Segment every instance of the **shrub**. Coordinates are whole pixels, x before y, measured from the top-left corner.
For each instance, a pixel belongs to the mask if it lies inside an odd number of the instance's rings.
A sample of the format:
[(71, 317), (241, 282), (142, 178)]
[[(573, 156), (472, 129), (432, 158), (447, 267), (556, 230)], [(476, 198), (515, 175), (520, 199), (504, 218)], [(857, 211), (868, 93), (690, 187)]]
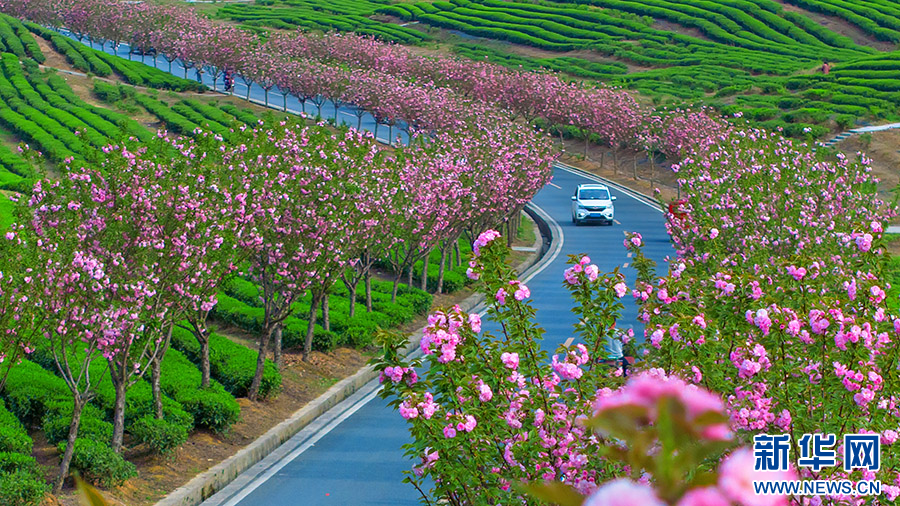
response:
[[(213, 333), (209, 336), (210, 344), (210, 363), (211, 375), (220, 382), (225, 389), (236, 397), (245, 396), (253, 379), (258, 352), (231, 341), (226, 337)], [(199, 363), (200, 349), (199, 343), (191, 332), (177, 327), (173, 329), (172, 342), (172, 347), (182, 352), (195, 364)], [(261, 398), (274, 397), (281, 389), (281, 376), (273, 362), (267, 359), (261, 384), (259, 394)]]
[[(123, 457), (115, 452), (107, 445), (90, 439), (76, 438), (71, 464), (71, 468), (78, 471), (85, 480), (106, 488), (114, 487), (137, 475), (136, 467), (132, 463), (125, 461)], [(66, 442), (60, 442), (57, 448), (60, 453), (64, 452)]]
[(160, 385), (164, 393), (179, 402), (185, 410), (193, 416), (195, 426), (204, 427), (217, 432), (226, 432), (240, 417), (240, 407), (232, 395), (226, 392), (220, 383), (211, 378), (209, 388), (201, 390), (201, 374), (195, 365), (190, 362), (186, 356), (176, 349), (168, 349), (161, 366), (162, 373)]
[(140, 419), (131, 426), (130, 432), (138, 441), (147, 445), (154, 453), (162, 455), (167, 455), (173, 452), (188, 439), (188, 432), (185, 426), (170, 422), (164, 419), (157, 419), (149, 415)]
[(44, 498), (51, 488), (46, 482), (40, 473), (33, 473), (21, 470), (14, 471), (0, 474), (0, 504), (12, 506), (36, 506), (43, 503)]
[(64, 380), (45, 370), (33, 362), (25, 360), (13, 367), (9, 373), (4, 391), (4, 395), (8, 409), (25, 425), (37, 425), (45, 414), (47, 405), (53, 402), (71, 402), (71, 394)]
[[(67, 440), (72, 416), (72, 402), (56, 402), (48, 406), (47, 414), (43, 417), (42, 428), (48, 441), (52, 444)], [(95, 406), (88, 404), (83, 409), (77, 434), (78, 438), (91, 439), (106, 444), (112, 441), (113, 425), (105, 420), (101, 411)]]
[(99, 80), (94, 79), (94, 84), (93, 91), (94, 95), (104, 102), (112, 104), (118, 101), (122, 98), (119, 91), (119, 87)]
[(835, 121), (839, 128), (845, 130), (851, 128), (856, 122), (856, 117), (852, 115), (848, 114), (841, 114), (835, 117)]
[(13, 452), (25, 454), (31, 454), (33, 442), (19, 420), (9, 411), (5, 407), (2, 401), (0, 401), (0, 452)]
[(40, 504), (50, 488), (45, 481), (42, 468), (33, 457), (21, 453), (7, 452), (0, 452), (0, 504), (14, 506), (30, 506)]

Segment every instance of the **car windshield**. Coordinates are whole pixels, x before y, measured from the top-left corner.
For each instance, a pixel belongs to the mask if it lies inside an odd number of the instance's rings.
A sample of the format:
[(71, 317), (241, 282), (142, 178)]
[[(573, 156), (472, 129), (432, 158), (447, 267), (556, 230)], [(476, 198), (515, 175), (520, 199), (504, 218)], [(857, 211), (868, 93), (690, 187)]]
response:
[(584, 200), (609, 200), (609, 194), (607, 190), (603, 189), (582, 189), (579, 193), (579, 199)]

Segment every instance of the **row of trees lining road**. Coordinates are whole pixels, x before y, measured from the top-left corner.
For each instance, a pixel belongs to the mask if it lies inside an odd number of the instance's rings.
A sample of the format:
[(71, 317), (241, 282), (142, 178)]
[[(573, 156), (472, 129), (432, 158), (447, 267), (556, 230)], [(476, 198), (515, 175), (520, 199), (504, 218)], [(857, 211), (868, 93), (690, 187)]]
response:
[(457, 239), (465, 230), (473, 235), (516, 214), (549, 179), (554, 153), (551, 141), (524, 127), (495, 136), (477, 133), (499, 130), (489, 123), (476, 123), (471, 130), (415, 138), (410, 146), (386, 151), (370, 135), (347, 129), (335, 132), (322, 125), (306, 126), (283, 122), (268, 128), (244, 128), (230, 141), (205, 133), (196, 140), (160, 136), (152, 145), (107, 145), (97, 166), (69, 166), (60, 180), (39, 180), (30, 198), (20, 197), (16, 222), (0, 243), (0, 299), (3, 347), (10, 364), (34, 348), (48, 349), (74, 397), (73, 416), (56, 490), (68, 472), (83, 408), (92, 399), (97, 378), (89, 374), (93, 361), (107, 362), (115, 388), (112, 449), (121, 451), (128, 389), (149, 374), (157, 418), (163, 419), (159, 368), (176, 324), (192, 329), (203, 348), (203, 379), (209, 381), (209, 333), (205, 322), (224, 280), (239, 271), (260, 285), (266, 317), (259, 336), (259, 358), (249, 397), (255, 401), (271, 339), (278, 362), (281, 353), (280, 324), (294, 313), (293, 304), (307, 292), (313, 296), (303, 358), (310, 355), (317, 304), (338, 280), (355, 283), (371, 277), (372, 260), (397, 250), (404, 268), (441, 246)]
[(63, 1), (37, 0), (0, 0), (0, 11), (56, 28), (65, 27), (81, 40), (116, 45), (125, 42), (145, 53), (184, 63), (185, 73), (189, 67), (209, 69), (215, 79), (228, 70), (241, 77), (247, 84), (256, 83), (267, 92), (275, 87), (305, 103), (312, 100), (323, 116), (322, 106), (329, 102), (335, 105), (352, 104), (374, 115), (378, 124), (390, 127), (397, 125), (409, 132), (453, 129), (480, 109), (482, 103), (504, 110), (511, 121), (519, 117), (529, 122), (540, 119), (558, 127), (561, 136), (565, 128), (576, 128), (588, 143), (592, 139), (616, 148), (626, 147), (680, 158), (691, 145), (709, 142), (726, 127), (724, 122), (708, 118), (705, 111), (654, 111), (640, 106), (628, 91), (566, 82), (554, 74), (512, 70), (486, 62), (475, 62), (449, 57), (423, 57), (402, 46), (355, 35), (339, 34), (320, 35), (272, 33), (265, 38), (228, 24), (217, 23), (183, 8), (113, 0)]

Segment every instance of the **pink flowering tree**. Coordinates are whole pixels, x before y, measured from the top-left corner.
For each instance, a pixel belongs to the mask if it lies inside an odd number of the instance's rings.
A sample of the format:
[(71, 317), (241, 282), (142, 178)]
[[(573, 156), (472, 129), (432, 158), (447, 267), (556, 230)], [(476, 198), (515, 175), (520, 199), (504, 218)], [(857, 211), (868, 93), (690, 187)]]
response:
[[(541, 329), (533, 322), (535, 311), (529, 303), (530, 289), (516, 277), (503, 260), (507, 249), (498, 232), (489, 229), (475, 241), (475, 265), (472, 275), (482, 280), (481, 290), (490, 301), (489, 316), (502, 324), (500, 335), (482, 332), (480, 315), (465, 313), (458, 306), (432, 314), (420, 345), (426, 358), (408, 362), (396, 353), (403, 340), (384, 334), (385, 356), (376, 363), (383, 373), (386, 394), (408, 422), (414, 439), (408, 450), (423, 459), (409, 478), (426, 496), (446, 499), (452, 504), (488, 504), (522, 500), (522, 493), (512, 485), (526, 482), (564, 479), (584, 493), (590, 492), (603, 477), (621, 468), (607, 460), (589, 458), (599, 453), (601, 444), (580, 421), (590, 413), (590, 402), (596, 390), (621, 384), (613, 369), (598, 362), (606, 355), (602, 348), (611, 334), (610, 328), (622, 306), (614, 288), (622, 280), (618, 274), (602, 276), (588, 258), (574, 262), (579, 269), (572, 288), (579, 298), (588, 295), (610, 303), (601, 311), (589, 317), (589, 323), (578, 328), (584, 342), (549, 357), (540, 347)], [(424, 378), (418, 378), (415, 367), (428, 364)], [(422, 489), (428, 477), (434, 482), (434, 489), (428, 492)]]
[[(13, 226), (12, 230), (4, 232), (0, 239), (0, 366), (3, 370), (0, 380), (0, 391), (2, 391), (11, 368), (28, 352), (33, 348), (33, 339), (41, 339), (40, 330), (40, 322), (33, 317), (40, 316), (33, 311), (32, 286), (34, 278), (28, 243), (23, 242), (17, 231), (18, 227)], [(27, 209), (27, 206), (20, 206), (16, 209)]]
[(114, 217), (119, 207), (112, 202), (125, 203), (125, 195), (117, 200), (117, 188), (96, 171), (84, 169), (72, 169), (61, 181), (43, 181), (36, 183), (29, 205), (33, 214), (28, 222), (21, 223), (15, 234), (31, 248), (34, 268), (27, 292), (34, 311), (39, 313), (47, 348), (55, 362), (59, 373), (73, 394), (72, 419), (55, 489), (59, 491), (68, 472), (84, 406), (94, 395), (93, 389), (97, 379), (88, 374), (93, 360), (115, 361), (121, 349), (129, 345), (141, 331), (143, 312), (140, 308), (154, 298), (153, 286), (132, 276), (138, 272), (126, 254), (133, 245), (126, 231), (127, 225)]
[[(664, 277), (643, 276), (633, 294), (640, 304), (652, 364), (724, 395), (733, 427), (746, 437), (754, 433), (790, 433), (795, 443), (803, 433), (880, 434), (882, 445), (882, 470), (845, 472), (842, 467), (827, 467), (817, 472), (803, 467), (802, 477), (882, 480), (889, 500), (900, 496), (897, 443), (900, 412), (897, 403), (900, 320), (886, 305), (890, 283), (885, 277), (889, 257), (882, 228), (896, 214), (873, 194), (874, 182), (866, 157), (827, 157), (779, 136), (749, 129), (685, 160), (676, 169), (688, 190), (687, 219), (670, 218), (669, 229), (679, 253)], [(638, 243), (633, 245), (637, 258), (642, 258)], [(795, 446), (791, 456), (801, 455)]]
[[(414, 440), (406, 449), (420, 459), (407, 478), (428, 500), (463, 505), (511, 504), (612, 505), (755, 505), (751, 480), (764, 478), (754, 473), (752, 457), (746, 449), (733, 452), (718, 470), (712, 463), (736, 445), (721, 397), (654, 368), (624, 382), (621, 368), (606, 361), (606, 345), (612, 338), (628, 342), (632, 335), (613, 331), (623, 305), (620, 299), (629, 291), (619, 272), (604, 274), (586, 257), (572, 257), (563, 278), (576, 303), (578, 345), (560, 348), (551, 358), (540, 348), (541, 329), (534, 323), (535, 311), (528, 302), (531, 292), (503, 261), (508, 251), (497, 231), (489, 230), (476, 239), (473, 275), (481, 281), (480, 289), (489, 302), (488, 314), (500, 330), (496, 336), (483, 331), (481, 318), (455, 307), (432, 313), (420, 343), (425, 359), (407, 362), (397, 352), (403, 340), (384, 332), (379, 338), (386, 351), (377, 361), (386, 395), (408, 423)], [(785, 497), (773, 496), (767, 504), (788, 504)], [(792, 473), (765, 478), (792, 479)], [(421, 379), (415, 369), (428, 366)]]
[(729, 428), (724, 402), (719, 396), (675, 377), (667, 376), (659, 369), (650, 369), (629, 379), (626, 385), (613, 391), (607, 389), (599, 392), (592, 404), (593, 417), (583, 423), (594, 430), (596, 436), (608, 442), (602, 457), (619, 463), (625, 472), (623, 476), (610, 478), (584, 497), (578, 490), (560, 482), (546, 482), (525, 487), (534, 496), (562, 506), (667, 506), (773, 506), (790, 504), (788, 497), (783, 495), (758, 495), (753, 487), (754, 480), (794, 480), (798, 477), (793, 470), (770, 472), (755, 471), (755, 458), (748, 448), (740, 448), (723, 455), (736, 444)]

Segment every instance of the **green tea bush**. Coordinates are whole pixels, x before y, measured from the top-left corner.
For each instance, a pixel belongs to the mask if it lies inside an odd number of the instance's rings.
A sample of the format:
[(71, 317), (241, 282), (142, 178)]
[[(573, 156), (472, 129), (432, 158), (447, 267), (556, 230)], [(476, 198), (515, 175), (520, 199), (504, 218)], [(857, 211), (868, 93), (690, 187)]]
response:
[[(211, 375), (220, 382), (225, 389), (236, 397), (245, 396), (253, 379), (258, 352), (233, 342), (226, 337), (213, 333), (209, 336), (210, 346), (210, 367)], [(173, 331), (172, 342), (172, 347), (182, 352), (195, 364), (199, 363), (200, 355), (200, 347), (199, 343), (190, 331), (176, 327)], [(267, 359), (261, 384), (259, 394), (261, 398), (276, 397), (281, 388), (281, 376), (273, 362)]]
[(168, 455), (172, 453), (188, 439), (188, 431), (185, 426), (162, 419), (157, 419), (149, 415), (140, 418), (137, 422), (133, 423), (129, 431), (136, 440), (147, 445), (154, 453), (161, 455)]
[[(132, 463), (125, 461), (123, 457), (112, 450), (108, 445), (90, 439), (76, 438), (71, 465), (72, 469), (78, 471), (83, 478), (88, 481), (106, 488), (116, 487), (133, 477), (137, 476), (136, 467)], [(60, 442), (58, 446), (59, 453), (64, 453), (66, 442)]]

